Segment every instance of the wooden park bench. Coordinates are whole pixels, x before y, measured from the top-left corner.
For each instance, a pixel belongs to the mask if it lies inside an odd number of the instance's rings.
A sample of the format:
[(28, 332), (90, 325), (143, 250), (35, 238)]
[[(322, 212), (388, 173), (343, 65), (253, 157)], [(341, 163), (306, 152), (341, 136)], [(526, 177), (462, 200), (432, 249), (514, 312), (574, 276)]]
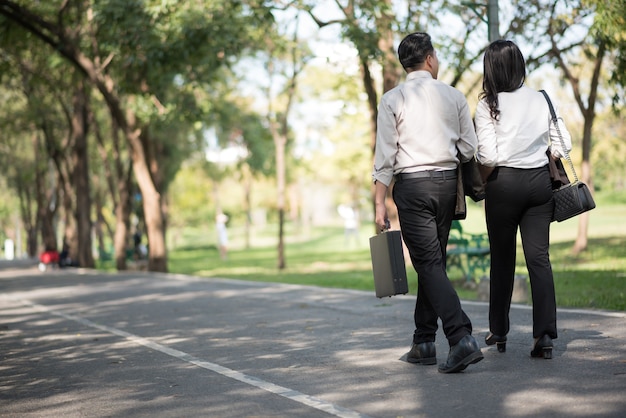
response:
[(490, 253), (488, 235), (484, 233), (482, 234), (472, 234), (464, 232), (460, 221), (453, 220), (447, 247), (447, 270), (454, 267), (460, 269), (466, 281), (480, 281), (479, 272), (483, 272), (484, 275), (488, 276), (490, 264)]

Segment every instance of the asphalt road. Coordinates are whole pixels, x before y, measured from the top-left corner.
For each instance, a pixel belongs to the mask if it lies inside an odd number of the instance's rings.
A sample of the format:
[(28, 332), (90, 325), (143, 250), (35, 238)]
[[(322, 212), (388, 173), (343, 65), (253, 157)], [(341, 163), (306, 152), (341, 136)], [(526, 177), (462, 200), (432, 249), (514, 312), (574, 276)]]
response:
[[(79, 268), (40, 272), (31, 264), (0, 264), (0, 417), (475, 417), (626, 417), (626, 313), (559, 309), (558, 318), (559, 334), (552, 360), (531, 359), (531, 309), (527, 306), (513, 305), (511, 315), (512, 329), (505, 354), (483, 344), (487, 327), (487, 304), (463, 301), (486, 359), (455, 375), (439, 374), (436, 367), (407, 364), (404, 356), (411, 343), (414, 296), (377, 299), (372, 292), (366, 292), (137, 272), (111, 275)], [(437, 337), (438, 362), (444, 362), (449, 348), (441, 330)]]

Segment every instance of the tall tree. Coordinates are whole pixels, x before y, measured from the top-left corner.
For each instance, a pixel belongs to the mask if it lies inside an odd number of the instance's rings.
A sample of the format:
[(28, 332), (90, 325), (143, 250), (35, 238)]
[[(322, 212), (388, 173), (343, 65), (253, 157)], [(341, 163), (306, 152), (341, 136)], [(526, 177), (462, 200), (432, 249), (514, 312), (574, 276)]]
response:
[(294, 26), (285, 30), (292, 30), (291, 40), (276, 37), (268, 39), (266, 69), (269, 79), (265, 92), (268, 105), (267, 116), (267, 122), (274, 144), (277, 193), (278, 229), (277, 266), (281, 270), (286, 268), (285, 245), (285, 217), (287, 206), (287, 185), (288, 181), (287, 164), (287, 150), (289, 140), (291, 136), (290, 117), (297, 91), (298, 79), (311, 55), (307, 46), (300, 42), (298, 38), (298, 22), (296, 18)]
[(252, 187), (254, 179), (262, 175), (269, 175), (274, 173), (273, 159), (274, 151), (273, 140), (264, 118), (253, 110), (251, 100), (240, 97), (234, 92), (230, 91), (222, 93), (223, 100), (215, 105), (215, 118), (214, 122), (220, 146), (225, 147), (239, 148), (243, 151), (236, 162), (232, 175), (238, 177), (243, 189), (243, 201), (241, 206), (245, 214), (245, 247), (250, 248), (250, 242), (252, 211)]
[[(58, 194), (53, 171), (48, 164), (48, 149), (45, 145), (40, 127), (54, 118), (54, 111), (50, 112), (47, 119), (42, 118), (42, 109), (51, 104), (47, 97), (40, 94), (39, 88), (41, 84), (32, 77), (32, 72), (18, 59), (5, 56), (1, 63), (0, 77), (2, 84), (2, 98), (0, 112), (11, 116), (0, 118), (1, 133), (0, 165), (8, 186), (18, 198), (21, 221), (26, 233), (27, 252), (29, 256), (35, 257), (39, 250), (38, 246), (40, 233), (44, 246), (51, 249), (56, 249), (56, 233), (53, 220), (57, 208)], [(15, 239), (19, 234), (18, 230), (7, 235)]]
[[(109, 232), (110, 238), (113, 243), (115, 265), (118, 270), (125, 270), (127, 266), (127, 250), (130, 237), (130, 218), (132, 210), (132, 190), (133, 186), (132, 175), (132, 164), (126, 156), (126, 152), (121, 142), (119, 129), (114, 120), (98, 113), (107, 113), (93, 111), (90, 116), (91, 124), (96, 140), (96, 146), (98, 158), (93, 159), (100, 164), (94, 168), (94, 202), (96, 206), (96, 235), (98, 242), (100, 254), (104, 255), (108, 252), (103, 240), (104, 228)], [(104, 217), (103, 211), (107, 195), (113, 209), (115, 220), (112, 228)], [(105, 140), (105, 134), (109, 141)], [(101, 117), (104, 121), (100, 121)]]
[(153, 170), (164, 166), (155, 159), (162, 149), (155, 143), (157, 136), (147, 128), (153, 117), (164, 115), (171, 109), (158, 98), (168, 89), (181, 84), (179, 80), (212, 83), (216, 68), (229, 64), (229, 58), (249, 50), (273, 18), (260, 1), (236, 2), (217, 0), (207, 3), (186, 2), (136, 1), (111, 0), (100, 2), (84, 1), (42, 5), (38, 3), (29, 8), (8, 0), (0, 0), (0, 14), (49, 45), (83, 73), (101, 94), (125, 139), (130, 150), (134, 174), (141, 192), (149, 246), (149, 270), (166, 271), (165, 222), (162, 210), (161, 190), (155, 182), (168, 179), (164, 174)]
[(77, 248), (67, 248), (70, 252), (75, 250), (75, 258), (80, 266), (91, 268), (95, 266), (92, 250), (92, 228), (93, 224), (91, 219), (92, 205), (91, 185), (89, 179), (89, 165), (87, 133), (88, 135), (89, 96), (90, 90), (81, 77), (74, 85), (74, 89), (72, 97), (72, 104), (70, 139), (72, 144), (70, 180), (72, 184), (73, 195), (75, 199), (73, 216), (76, 221)]

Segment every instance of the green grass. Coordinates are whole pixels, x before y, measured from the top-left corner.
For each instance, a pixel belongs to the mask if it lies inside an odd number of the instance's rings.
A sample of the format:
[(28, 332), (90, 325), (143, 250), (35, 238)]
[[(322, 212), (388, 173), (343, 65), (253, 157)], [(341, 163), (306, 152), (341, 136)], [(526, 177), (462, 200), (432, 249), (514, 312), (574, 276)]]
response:
[[(170, 272), (200, 276), (229, 278), (254, 281), (274, 282), (364, 290), (374, 292), (369, 249), (363, 245), (358, 249), (342, 248), (342, 232), (340, 228), (322, 230), (311, 242), (294, 243), (287, 246), (286, 257), (287, 269), (277, 270), (276, 247), (268, 247), (231, 250), (227, 261), (220, 260), (217, 250), (213, 247), (181, 248), (170, 253)], [(555, 243), (551, 247), (551, 252), (558, 306), (563, 307), (575, 307), (626, 311), (626, 237), (590, 238), (589, 250), (577, 257), (571, 255), (572, 241)], [(465, 300), (476, 300), (477, 292), (473, 287), (467, 286), (459, 271), (451, 270), (450, 275), (461, 298)], [(410, 294), (416, 294), (416, 276), (411, 266), (407, 265)], [(518, 273), (525, 274), (522, 254), (518, 254)]]
[[(368, 238), (373, 232), (372, 224), (362, 225), (359, 242), (346, 244), (341, 227), (321, 227), (303, 231), (290, 224), (287, 226), (286, 267), (283, 271), (277, 268), (276, 230), (274, 226), (254, 231), (251, 248), (245, 249), (241, 238), (243, 231), (231, 228), (232, 247), (227, 260), (221, 260), (215, 246), (215, 233), (210, 229), (189, 229), (178, 233), (177, 245), (169, 245), (169, 271), (175, 273), (209, 277), (219, 277), (254, 281), (275, 282), (364, 290), (374, 292)], [(552, 240), (551, 253), (558, 306), (626, 311), (626, 199), (613, 195), (597, 199), (598, 206), (590, 216), (588, 250), (577, 256), (571, 255), (578, 225), (577, 219), (553, 224), (551, 232)], [(485, 232), (483, 209), (480, 205), (469, 204), (468, 219), (462, 222), (466, 232)], [(452, 269), (449, 273), (461, 298), (465, 300), (477, 300), (477, 292), (462, 279), (460, 271)], [(410, 294), (416, 292), (416, 275), (411, 265), (407, 264)], [(518, 244), (517, 273), (527, 275), (523, 255)]]
[(227, 260), (221, 260), (215, 246), (184, 247), (171, 251), (169, 259), (169, 267), (171, 272), (201, 276), (232, 278), (255, 281), (275, 282), (368, 290), (373, 290), (373, 285), (368, 247), (362, 242), (355, 248), (345, 248), (342, 228), (319, 228), (312, 232), (308, 239), (287, 243), (285, 253), (287, 268), (280, 271), (277, 267), (277, 250), (276, 245), (263, 246), (259, 247), (230, 249)]
[(572, 242), (557, 243), (551, 247), (551, 258), (553, 265), (558, 306), (593, 308), (615, 310), (626, 310), (626, 237), (619, 237), (593, 238), (589, 240), (587, 251), (578, 256), (573, 256), (571, 252)]

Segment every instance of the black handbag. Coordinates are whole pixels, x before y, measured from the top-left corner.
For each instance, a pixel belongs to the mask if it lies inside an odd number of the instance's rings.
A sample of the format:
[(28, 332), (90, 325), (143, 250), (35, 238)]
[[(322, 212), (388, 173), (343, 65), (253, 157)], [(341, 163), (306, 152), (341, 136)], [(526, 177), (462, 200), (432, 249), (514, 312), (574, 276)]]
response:
[[(560, 222), (566, 220), (595, 208), (596, 204), (587, 185), (578, 179), (577, 175), (559, 129), (557, 117), (553, 106), (549, 97), (545, 91), (540, 90), (546, 99), (550, 110), (552, 122), (557, 130), (565, 156), (574, 178), (574, 182), (553, 189), (554, 204), (553, 221)], [(565, 174), (562, 165), (558, 173), (561, 177)], [(558, 185), (558, 183), (553, 179), (553, 185)], [(565, 184), (565, 181), (560, 182)], [(556, 166), (558, 170), (558, 164)]]
[(582, 182), (577, 180), (573, 183), (562, 187), (553, 192), (555, 204), (553, 216), (553, 220), (560, 222), (595, 208), (596, 205), (588, 187)]

